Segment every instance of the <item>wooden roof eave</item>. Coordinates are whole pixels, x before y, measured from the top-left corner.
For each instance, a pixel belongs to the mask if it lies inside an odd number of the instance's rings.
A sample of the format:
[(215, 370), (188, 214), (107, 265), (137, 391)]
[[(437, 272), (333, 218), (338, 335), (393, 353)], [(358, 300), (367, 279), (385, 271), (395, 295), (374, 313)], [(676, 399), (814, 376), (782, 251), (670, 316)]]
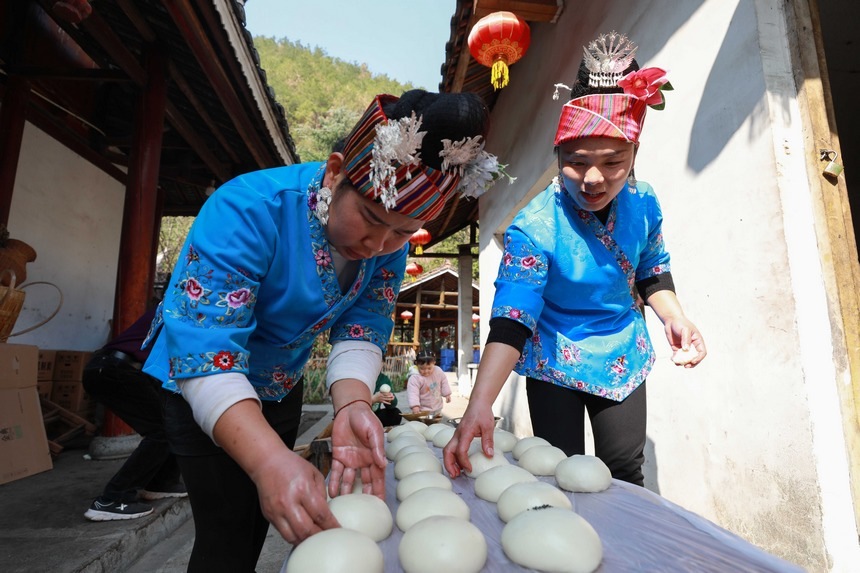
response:
[(259, 73), (257, 65), (247, 43), (244, 38), (243, 28), (236, 18), (230, 5), (233, 0), (214, 0), (214, 6), (221, 20), (230, 44), (234, 51), (244, 77), (257, 105), (270, 137), (284, 165), (289, 165), (295, 163), (295, 156), (279, 125), (277, 117), (267, 93), (269, 87), (264, 85)]

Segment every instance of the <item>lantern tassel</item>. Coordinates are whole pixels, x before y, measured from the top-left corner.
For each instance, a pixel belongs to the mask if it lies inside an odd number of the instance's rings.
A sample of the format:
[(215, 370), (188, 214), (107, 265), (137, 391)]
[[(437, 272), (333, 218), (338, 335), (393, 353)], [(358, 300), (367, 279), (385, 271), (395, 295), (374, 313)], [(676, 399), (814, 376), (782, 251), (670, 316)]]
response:
[(491, 81), (496, 90), (503, 88), (509, 84), (509, 72), (507, 63), (502, 59), (498, 59), (492, 64)]
[(420, 255), (423, 254), (423, 250), (421, 245), (420, 244), (415, 247), (415, 253), (416, 255)]

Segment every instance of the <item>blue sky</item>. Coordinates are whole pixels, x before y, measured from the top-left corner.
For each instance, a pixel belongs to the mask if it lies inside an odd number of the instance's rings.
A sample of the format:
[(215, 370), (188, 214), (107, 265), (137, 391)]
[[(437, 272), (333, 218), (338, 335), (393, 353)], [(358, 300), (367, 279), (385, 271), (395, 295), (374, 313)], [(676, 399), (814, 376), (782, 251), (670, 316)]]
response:
[(315, 0), (311, 2), (292, 0), (246, 0), (246, 28), (254, 35), (288, 39), (325, 50), (328, 55), (349, 62), (366, 64), (372, 73), (386, 75), (401, 82), (412, 82), (415, 86), (437, 91), (441, 76), (440, 70), (445, 58), (445, 44), (450, 38), (450, 20), (455, 10), (457, 0)]

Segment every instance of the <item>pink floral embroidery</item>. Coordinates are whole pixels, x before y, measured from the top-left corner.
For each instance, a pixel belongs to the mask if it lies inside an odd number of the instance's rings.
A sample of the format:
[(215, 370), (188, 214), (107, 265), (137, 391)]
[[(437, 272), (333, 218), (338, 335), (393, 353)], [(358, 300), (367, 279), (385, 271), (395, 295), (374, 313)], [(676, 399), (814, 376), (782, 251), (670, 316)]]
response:
[(234, 359), (232, 355), (227, 351), (220, 351), (214, 356), (213, 361), (214, 366), (222, 370), (231, 370), (234, 364)]
[(535, 256), (530, 255), (525, 257), (521, 260), (521, 264), (522, 268), (527, 269), (531, 269), (537, 264), (537, 260)]
[(202, 296), (204, 292), (203, 288), (197, 280), (193, 278), (189, 278), (186, 282), (185, 291), (187, 295), (191, 300), (198, 301)]
[(329, 253), (324, 249), (320, 248), (315, 253), (315, 258), (317, 266), (328, 267), (331, 263), (331, 257)]
[(396, 297), (393, 288), (389, 286), (386, 286), (383, 291), (383, 295), (388, 302), (392, 302), (394, 301)]
[(241, 288), (227, 294), (226, 301), (230, 308), (238, 308), (248, 303), (251, 297), (251, 293), (249, 289), (245, 288)]
[(511, 254), (506, 252), (503, 258), (504, 265), (507, 267), (511, 264), (513, 257)]
[(619, 87), (623, 89), (626, 94), (631, 95), (645, 102), (648, 106), (657, 105), (663, 102), (663, 96), (661, 92), (661, 88), (668, 83), (665, 70), (655, 67), (651, 67), (638, 70), (630, 73), (617, 82)]
[(522, 313), (519, 309), (511, 309), (509, 313), (509, 316), (514, 319), (518, 319), (521, 317)]
[(348, 332), (350, 337), (355, 338), (360, 338), (364, 336), (364, 330), (362, 326), (356, 324), (350, 327)]

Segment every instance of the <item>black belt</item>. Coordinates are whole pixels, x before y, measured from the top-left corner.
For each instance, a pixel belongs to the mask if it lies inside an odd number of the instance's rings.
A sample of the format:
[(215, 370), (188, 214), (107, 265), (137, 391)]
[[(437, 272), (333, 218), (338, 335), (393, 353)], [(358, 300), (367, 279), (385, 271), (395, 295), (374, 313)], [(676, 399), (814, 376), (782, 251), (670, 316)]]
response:
[(142, 368), (143, 364), (137, 360), (134, 356), (118, 350), (112, 350), (108, 349), (106, 350), (102, 350), (99, 354), (117, 359), (129, 365), (138, 370)]

